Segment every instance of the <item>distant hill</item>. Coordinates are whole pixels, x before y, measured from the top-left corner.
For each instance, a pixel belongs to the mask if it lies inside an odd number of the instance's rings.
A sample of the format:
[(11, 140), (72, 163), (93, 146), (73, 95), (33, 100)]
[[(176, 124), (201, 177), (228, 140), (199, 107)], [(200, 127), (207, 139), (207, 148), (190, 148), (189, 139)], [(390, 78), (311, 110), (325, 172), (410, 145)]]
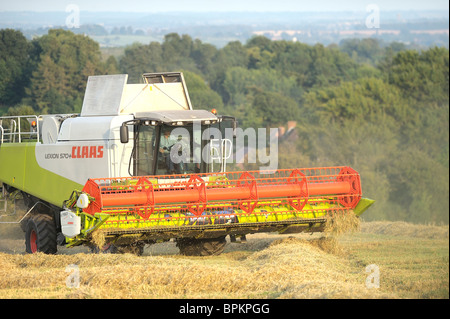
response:
[[(449, 46), (449, 12), (437, 11), (383, 11), (379, 17), (379, 28), (368, 27), (366, 21), (369, 15), (366, 11), (344, 12), (192, 12), (143, 13), (127, 12), (94, 12), (80, 11), (79, 16), (79, 28), (70, 28), (72, 32), (90, 35), (103, 47), (125, 46), (137, 42), (146, 44), (152, 41), (162, 42), (165, 34), (171, 33), (188, 34), (192, 37), (220, 47), (231, 41), (240, 41), (244, 43), (254, 35), (263, 35), (273, 40), (283, 39), (311, 44), (320, 43), (327, 45), (339, 42), (344, 39), (374, 37), (387, 42), (393, 41), (427, 47), (432, 46)], [(70, 29), (67, 20), (71, 12), (0, 12), (0, 28), (20, 29), (28, 39), (48, 33), (48, 29), (61, 27)]]

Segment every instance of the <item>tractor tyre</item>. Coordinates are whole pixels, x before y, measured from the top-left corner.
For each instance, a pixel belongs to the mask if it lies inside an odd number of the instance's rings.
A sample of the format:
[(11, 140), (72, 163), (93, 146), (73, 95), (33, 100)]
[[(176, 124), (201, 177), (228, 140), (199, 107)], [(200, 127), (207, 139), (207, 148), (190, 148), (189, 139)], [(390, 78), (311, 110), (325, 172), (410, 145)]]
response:
[(29, 218), (26, 224), (25, 229), (25, 235), (26, 253), (33, 253), (42, 252), (46, 254), (56, 254), (57, 250), (57, 236), (56, 227), (53, 219), (51, 216), (44, 214), (36, 214)]
[(135, 243), (137, 244), (123, 245), (119, 245), (119, 246), (112, 244), (106, 244), (101, 248), (100, 248), (94, 244), (89, 245), (89, 249), (91, 253), (96, 254), (123, 254), (128, 253), (133, 254), (137, 256), (142, 256), (144, 251), (144, 246), (146, 245), (139, 243)]
[(118, 248), (118, 247), (112, 244), (106, 244), (100, 248), (94, 244), (90, 244), (92, 245), (88, 245), (90, 253), (95, 254), (115, 254), (119, 253)]
[(128, 253), (138, 256), (142, 256), (144, 252), (144, 247), (145, 245), (141, 243), (135, 243), (133, 244), (117, 246), (118, 252), (123, 254)]
[(220, 255), (224, 250), (226, 243), (225, 236), (217, 238), (198, 239), (192, 238), (181, 238), (177, 239), (177, 246), (180, 250), (180, 254), (187, 256), (207, 256)]

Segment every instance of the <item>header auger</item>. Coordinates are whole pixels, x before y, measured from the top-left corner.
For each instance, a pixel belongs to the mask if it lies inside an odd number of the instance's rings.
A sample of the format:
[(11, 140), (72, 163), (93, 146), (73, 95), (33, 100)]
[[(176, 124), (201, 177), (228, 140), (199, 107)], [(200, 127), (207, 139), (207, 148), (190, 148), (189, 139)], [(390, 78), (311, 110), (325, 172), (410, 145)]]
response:
[(92, 246), (96, 235), (102, 233), (105, 244), (117, 251), (129, 251), (141, 253), (144, 245), (175, 239), (182, 254), (190, 255), (206, 255), (222, 253), (228, 235), (232, 241), (251, 233), (264, 232), (294, 233), (322, 231), (330, 214), (354, 212), (358, 216), (374, 202), (363, 198), (359, 173), (349, 167), (330, 167), (226, 172), (226, 164), (233, 149), (233, 140), (237, 126), (234, 118), (200, 110), (193, 110), (181, 73), (143, 74), (144, 84), (126, 84), (127, 75), (99, 76), (89, 77), (81, 114), (4, 118), (0, 120), (0, 179), (6, 192), (21, 191), (29, 209), (22, 221), (28, 252), (55, 253), (57, 244), (70, 247), (83, 244)]
[(89, 197), (93, 199), (83, 211), (92, 215), (96, 213), (133, 213), (139, 215), (143, 220), (148, 219), (155, 211), (163, 211), (175, 204), (181, 204), (180, 208), (185, 210), (195, 216), (200, 216), (207, 211), (217, 208), (229, 210), (239, 210), (246, 214), (259, 214), (254, 210), (261, 205), (270, 206), (275, 206), (281, 202), (300, 214), (308, 202), (316, 206), (318, 202), (332, 204), (337, 209), (354, 209), (361, 198), (361, 190), (359, 173), (348, 167), (327, 167), (323, 168), (293, 169), (278, 170), (274, 172), (256, 171), (212, 173), (184, 175), (150, 176), (98, 179), (89, 179), (82, 190)]

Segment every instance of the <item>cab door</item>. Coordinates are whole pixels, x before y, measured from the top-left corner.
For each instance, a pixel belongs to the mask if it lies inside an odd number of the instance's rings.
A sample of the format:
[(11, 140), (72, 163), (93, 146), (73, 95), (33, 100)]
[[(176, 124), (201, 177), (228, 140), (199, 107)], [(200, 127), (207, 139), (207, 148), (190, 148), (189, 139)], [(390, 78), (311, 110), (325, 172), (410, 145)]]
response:
[(208, 145), (209, 147), (209, 158), (208, 163), (210, 172), (226, 172), (227, 167), (227, 163), (233, 163), (234, 140), (237, 123), (235, 117), (222, 116), (217, 123), (211, 125), (211, 138)]

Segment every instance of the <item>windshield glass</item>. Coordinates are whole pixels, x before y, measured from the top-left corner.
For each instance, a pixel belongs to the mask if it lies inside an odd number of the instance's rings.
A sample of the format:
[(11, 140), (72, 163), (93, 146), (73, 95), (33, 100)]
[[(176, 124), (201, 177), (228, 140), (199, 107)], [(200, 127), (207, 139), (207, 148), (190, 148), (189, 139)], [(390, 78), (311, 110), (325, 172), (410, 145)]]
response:
[(204, 172), (203, 171), (201, 156), (202, 144), (201, 134), (204, 127), (200, 130), (199, 129), (193, 130), (193, 126), (175, 127), (164, 125), (161, 126), (160, 137), (157, 154), (156, 175), (177, 174), (187, 174)]
[[(224, 140), (223, 135), (218, 125), (204, 125), (196, 124), (184, 126), (175, 126), (165, 125), (153, 126), (141, 124), (137, 128), (138, 133), (136, 136), (134, 158), (135, 175), (141, 176), (148, 175), (191, 174), (210, 172), (218, 172), (225, 171), (224, 161), (223, 157), (226, 153), (228, 158), (232, 149), (232, 142), (229, 140)], [(227, 151), (223, 151), (226, 147)]]

